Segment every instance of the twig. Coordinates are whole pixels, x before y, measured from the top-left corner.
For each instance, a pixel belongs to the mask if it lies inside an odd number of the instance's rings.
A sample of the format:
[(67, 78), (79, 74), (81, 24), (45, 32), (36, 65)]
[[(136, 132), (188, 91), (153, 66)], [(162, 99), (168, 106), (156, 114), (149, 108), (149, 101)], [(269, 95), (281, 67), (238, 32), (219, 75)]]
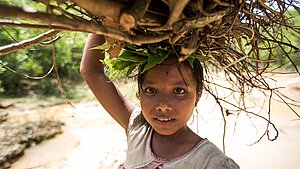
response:
[[(261, 40), (263, 40), (271, 42), (275, 42), (277, 44), (281, 44), (289, 47), (295, 50), (296, 51), (300, 51), (300, 48), (291, 44), (285, 42), (279, 41), (275, 39), (269, 39), (264, 37), (260, 37)], [(267, 33), (268, 33), (268, 32), (266, 29)]]
[(257, 1), (264, 9), (268, 10), (272, 13), (276, 15), (278, 15), (278, 12), (277, 12), (271, 8), (266, 5), (262, 0), (257, 0)]
[(45, 75), (41, 76), (30, 76), (24, 73), (21, 73), (17, 71), (12, 69), (4, 64), (1, 59), (0, 61), (0, 65), (6, 69), (12, 72), (13, 73), (17, 74), (29, 79), (39, 80), (44, 78), (48, 76), (52, 71), (54, 67), (54, 64), (52, 64), (51, 68), (49, 70)]
[[(277, 90), (278, 95), (280, 95), (287, 99), (288, 100), (289, 100), (293, 102), (300, 103), (300, 101), (298, 100), (293, 99), (286, 95), (278, 91)], [(289, 104), (297, 107), (300, 107), (300, 105), (291, 103), (287, 103)], [(275, 100), (281, 102), (280, 100), (273, 98)]]
[(291, 107), (289, 103), (288, 103), (277, 93), (275, 93), (287, 106), (291, 109), (298, 118), (300, 118), (300, 115)]
[(197, 17), (190, 19), (192, 18), (187, 18), (179, 21), (175, 23), (174, 22), (173, 30), (174, 28), (174, 32), (178, 33), (179, 32), (191, 30), (195, 28), (201, 28), (209, 24), (210, 23), (217, 21), (221, 19), (226, 15), (229, 10), (230, 9), (224, 9), (226, 10), (219, 11), (210, 15), (210, 16), (201, 17)]
[(54, 43), (62, 37), (64, 36), (62, 35), (60, 35), (48, 41), (44, 41), (39, 44), (42, 46), (47, 46), (53, 43)]
[[(271, 114), (270, 115), (271, 111), (271, 105), (272, 95), (273, 91), (271, 89), (270, 92), (269, 100), (268, 113), (268, 119), (264, 118), (265, 119), (268, 121), (266, 129), (262, 136), (256, 141), (253, 143), (249, 145), (251, 146), (261, 141), (262, 137), (263, 138), (266, 134), (268, 138), (268, 140), (273, 141), (275, 141), (278, 137), (279, 133), (277, 129), (274, 124), (270, 122)], [(274, 138), (271, 139), (269, 133), (269, 126), (270, 124), (273, 125), (274, 130), (275, 128), (276, 134), (274, 137)], [(261, 117), (262, 119), (262, 116)]]
[(226, 151), (225, 146), (226, 130), (226, 120), (224, 112), (224, 108), (221, 104), (218, 97), (208, 89), (206, 87), (205, 89), (209, 94), (213, 96), (216, 102), (219, 106), (221, 111), (221, 113), (223, 120), (224, 123), (223, 128), (223, 136), (222, 140), (223, 150), (224, 154)]
[(218, 5), (228, 7), (234, 7), (234, 4), (227, 2), (226, 2), (219, 0), (211, 0)]
[(66, 28), (59, 26), (50, 25), (42, 24), (33, 24), (18, 22), (19, 21), (6, 20), (0, 19), (0, 24), (1, 26), (5, 25), (3, 26), (19, 27), (23, 28), (38, 29), (42, 29), (47, 30), (51, 29), (58, 30), (67, 30)]
[(238, 59), (223, 67), (221, 70), (222, 71), (235, 64), (236, 64), (241, 61), (249, 57), (250, 56), (246, 55)]
[(33, 38), (19, 42), (15, 43), (0, 47), (0, 55), (4, 55), (13, 52), (18, 51), (18, 50), (27, 48), (37, 44), (39, 44), (44, 40), (59, 33), (59, 31), (55, 30), (50, 30)]
[[(55, 73), (56, 78), (59, 88), (60, 91), (66, 103), (70, 105), (71, 107), (75, 109), (75, 107), (69, 100), (65, 94), (60, 78), (58, 71), (57, 65), (56, 62), (56, 53), (55, 44), (52, 44), (52, 56), (53, 62)], [(72, 117), (74, 117), (74, 113), (75, 113), (74, 111)]]
[(180, 57), (178, 61), (181, 62), (187, 59), (191, 54), (195, 52), (198, 47), (199, 43), (199, 28), (194, 30), (193, 30), (191, 39), (189, 41), (188, 48), (182, 47), (180, 53), (182, 55), (184, 55)]
[[(238, 106), (236, 106), (236, 105), (221, 98), (216, 98), (220, 101), (222, 101), (228, 104), (229, 104), (234, 107), (240, 110), (245, 112), (245, 113), (254, 115), (263, 119), (268, 123), (266, 131), (266, 132), (258, 139), (259, 140), (250, 145), (253, 145), (260, 141), (267, 133), (268, 131), (268, 126), (271, 124), (276, 133), (276, 134), (273, 139), (269, 138), (269, 135), (268, 138), (271, 142), (272, 141), (276, 140), (278, 137), (279, 133), (274, 123), (273, 123), (268, 119), (262, 116), (257, 114), (250, 111), (248, 111), (245, 109), (243, 109)], [(269, 107), (270, 108), (270, 104)], [(270, 111), (270, 109), (268, 110)]]

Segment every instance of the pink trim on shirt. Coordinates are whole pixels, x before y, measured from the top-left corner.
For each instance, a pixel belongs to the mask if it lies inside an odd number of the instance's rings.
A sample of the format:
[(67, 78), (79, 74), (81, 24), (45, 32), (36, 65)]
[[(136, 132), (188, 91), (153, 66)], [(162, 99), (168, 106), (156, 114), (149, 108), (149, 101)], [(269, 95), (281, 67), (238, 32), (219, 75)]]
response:
[[(151, 163), (146, 166), (139, 168), (140, 169), (163, 169), (162, 165), (167, 162), (165, 161), (163, 161), (156, 159), (155, 160), (151, 162)], [(119, 166), (118, 169), (125, 169), (125, 166), (124, 168), (123, 164)]]

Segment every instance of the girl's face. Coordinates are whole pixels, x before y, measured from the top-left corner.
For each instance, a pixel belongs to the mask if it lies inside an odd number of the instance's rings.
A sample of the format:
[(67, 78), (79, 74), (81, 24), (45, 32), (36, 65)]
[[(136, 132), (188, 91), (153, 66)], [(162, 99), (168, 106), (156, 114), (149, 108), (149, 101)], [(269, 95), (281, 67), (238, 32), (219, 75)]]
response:
[(184, 64), (181, 65), (179, 70), (176, 58), (171, 57), (163, 62), (161, 65), (158, 65), (149, 70), (146, 74), (143, 82), (140, 89), (140, 99), (142, 111), (144, 116), (147, 121), (154, 129), (158, 134), (163, 135), (171, 135), (175, 134), (179, 130), (187, 128), (187, 123), (193, 112), (193, 110), (198, 100), (198, 97), (196, 93), (196, 84), (191, 70), (188, 65)]

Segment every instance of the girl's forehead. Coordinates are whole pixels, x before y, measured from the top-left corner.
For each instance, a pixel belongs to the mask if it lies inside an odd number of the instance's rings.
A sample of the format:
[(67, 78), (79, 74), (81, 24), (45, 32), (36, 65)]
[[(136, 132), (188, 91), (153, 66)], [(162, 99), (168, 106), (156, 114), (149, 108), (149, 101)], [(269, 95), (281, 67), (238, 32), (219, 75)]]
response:
[(153, 67), (153, 69), (166, 70), (173, 70), (173, 69), (181, 72), (182, 71), (187, 71), (192, 72), (192, 71), (188, 65), (187, 63), (183, 62), (179, 62), (177, 57), (169, 57), (162, 62), (162, 63), (157, 65)]
[(171, 60), (167, 60), (162, 63), (155, 66), (149, 70), (148, 71), (145, 78), (147, 79), (150, 78), (166, 79), (167, 78), (169, 80), (185, 80), (183, 81), (189, 80), (193, 80), (193, 76), (192, 71), (188, 65), (183, 63), (179, 64), (177, 60), (173, 59)]

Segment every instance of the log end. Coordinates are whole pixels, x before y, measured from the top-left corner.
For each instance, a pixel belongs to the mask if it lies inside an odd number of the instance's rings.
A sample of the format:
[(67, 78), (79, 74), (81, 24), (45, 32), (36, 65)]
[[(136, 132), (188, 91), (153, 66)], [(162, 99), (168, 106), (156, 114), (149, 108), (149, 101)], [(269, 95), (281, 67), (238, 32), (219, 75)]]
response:
[(131, 14), (127, 12), (123, 12), (120, 17), (120, 21), (119, 19), (120, 25), (125, 29), (123, 30), (128, 31), (136, 26), (136, 18)]

